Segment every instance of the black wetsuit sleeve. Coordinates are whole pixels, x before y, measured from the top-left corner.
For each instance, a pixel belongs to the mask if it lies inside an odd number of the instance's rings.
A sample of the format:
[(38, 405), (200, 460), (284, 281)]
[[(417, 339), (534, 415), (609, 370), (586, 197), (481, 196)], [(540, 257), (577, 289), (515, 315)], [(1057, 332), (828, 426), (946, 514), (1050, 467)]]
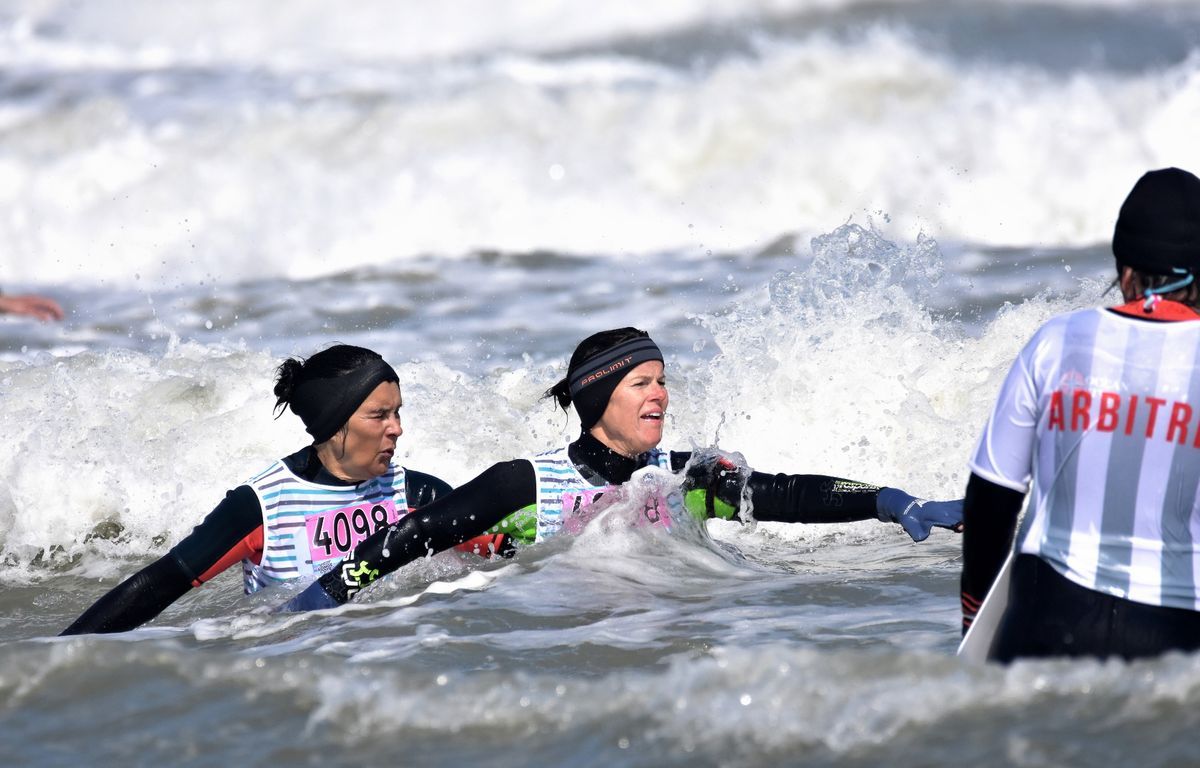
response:
[[(748, 478), (741, 472), (722, 473), (719, 479), (707, 481), (709, 516), (713, 516), (712, 501), (714, 497), (737, 509), (740, 505), (744, 480), (753, 506), (753, 515), (756, 520), (793, 523), (841, 523), (878, 518), (877, 508), (878, 486), (830, 476), (773, 474), (751, 471)], [(670, 452), (672, 471), (682, 471), (692, 455), (688, 452)]]
[(243, 485), (228, 492), (226, 496), (192, 532), (175, 546), (172, 551), (189, 574), (193, 581), (204, 575), (246, 537), (263, 525), (262, 507), (255, 492), (249, 486)]
[(121, 632), (131, 630), (152, 619), (191, 588), (191, 580), (181, 564), (173, 554), (169, 553), (126, 580), (106, 594), (63, 631), (62, 635)]
[(436, 476), (410, 469), (405, 469), (405, 477), (407, 501), (410, 508), (422, 508), (437, 499), (450, 493), (452, 489), (450, 485)]
[(748, 481), (748, 488), (753, 506), (753, 515), (756, 520), (795, 523), (840, 523), (878, 518), (876, 506), (879, 486), (822, 475), (793, 475), (752, 472)]
[(228, 493), (225, 499), (183, 540), (164, 556), (124, 581), (104, 595), (64, 631), (63, 635), (128, 631), (152, 619), (192, 588), (193, 584), (222, 560), (246, 537), (262, 524), (261, 508), (253, 491), (247, 486), (241, 486)]
[(348, 557), (319, 579), (321, 586), (340, 603), (346, 603), (360, 588), (420, 557), (445, 550), (481, 534), (514, 512), (536, 502), (536, 478), (532, 464), (528, 460), (521, 459), (497, 464), (453, 491), (364, 540)]
[(960, 582), (963, 608), (963, 631), (966, 631), (995, 580), (1011, 548), (1018, 517), (1025, 498), (1024, 493), (995, 484), (972, 473), (965, 492), (963, 514), (963, 568)]

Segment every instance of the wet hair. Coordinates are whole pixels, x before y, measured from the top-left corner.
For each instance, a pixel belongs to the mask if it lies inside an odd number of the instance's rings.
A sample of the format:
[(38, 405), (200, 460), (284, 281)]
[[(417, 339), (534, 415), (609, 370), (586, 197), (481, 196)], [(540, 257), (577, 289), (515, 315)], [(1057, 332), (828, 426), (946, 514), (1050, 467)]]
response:
[(274, 410), (277, 418), (289, 407), (303, 422), (316, 443), (323, 443), (344, 427), (349, 418), (374, 389), (384, 382), (398, 383), (398, 375), (377, 352), (357, 346), (338, 344), (318, 352), (306, 359), (288, 358), (277, 369), (274, 390), (277, 400)]
[[(1146, 296), (1148, 290), (1157, 290), (1179, 279), (1179, 275), (1166, 275), (1147, 271), (1125, 264), (1118, 260), (1116, 264), (1117, 276), (1111, 287), (1120, 290), (1120, 281), (1123, 270), (1127, 266), (1132, 268), (1137, 298), (1142, 298)], [(1194, 280), (1179, 290), (1183, 292), (1183, 297), (1176, 300), (1200, 312), (1200, 284)], [(1176, 293), (1172, 291), (1166, 295)]]

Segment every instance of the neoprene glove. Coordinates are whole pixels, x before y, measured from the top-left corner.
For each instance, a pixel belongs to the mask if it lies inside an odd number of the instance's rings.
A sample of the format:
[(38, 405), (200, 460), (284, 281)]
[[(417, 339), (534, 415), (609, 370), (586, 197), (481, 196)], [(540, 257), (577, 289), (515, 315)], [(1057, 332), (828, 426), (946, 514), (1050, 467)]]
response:
[(899, 523), (915, 542), (920, 542), (927, 538), (934, 526), (957, 530), (961, 526), (963, 517), (963, 500), (943, 501), (932, 501), (916, 498), (898, 489), (885, 487), (880, 489), (877, 496), (877, 508), (878, 518), (883, 521)]
[(320, 610), (338, 607), (342, 604), (326, 591), (319, 581), (315, 581), (278, 609), (277, 612), (302, 612), (314, 610)]
[(686, 467), (683, 488), (686, 508), (698, 519), (714, 518), (731, 519), (738, 513), (742, 493), (751, 473), (749, 467), (739, 464), (740, 454), (726, 455), (716, 451), (695, 454)]

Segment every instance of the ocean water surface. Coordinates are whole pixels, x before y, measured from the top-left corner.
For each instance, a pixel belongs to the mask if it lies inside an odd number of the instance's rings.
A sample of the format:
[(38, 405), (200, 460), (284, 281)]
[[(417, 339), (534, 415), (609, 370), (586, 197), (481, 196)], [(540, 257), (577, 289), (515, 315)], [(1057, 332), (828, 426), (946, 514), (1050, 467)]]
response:
[(287, 590), (245, 597), (233, 571), (188, 594), (147, 626), (123, 635), (59, 638), (55, 635), (112, 586), (167, 552), (235, 485), (306, 442), (298, 419), (272, 417), (272, 374), (281, 360), (338, 341), (374, 347), (398, 368), (405, 399), (399, 461), (459, 484), (493, 463), (569, 442), (579, 425), (541, 398), (583, 335), (629, 323), (649, 330), (665, 351), (671, 398), (664, 447), (736, 450), (760, 471), (833, 474), (948, 499), (962, 494), (970, 451), (1014, 353), (1054, 313), (1115, 301), (1108, 241), (1119, 203), (1142, 171), (1169, 164), (1200, 171), (1200, 5), (1142, 0), (785, 0), (642, 3), (398, 2), (87, 2), (15, 0), (0, 7), (0, 289), (53, 295), (68, 312), (59, 324), (0, 316), (0, 737), (8, 765), (509, 765), (634, 766), (1195, 764), (1200, 659), (1178, 654), (1143, 663), (1045, 662), (975, 668), (957, 661), (960, 538), (942, 529), (915, 545), (896, 526), (709, 523), (671, 535), (599, 525), (495, 563), (444, 553), (409, 565), (343, 609), (300, 616), (271, 614)]

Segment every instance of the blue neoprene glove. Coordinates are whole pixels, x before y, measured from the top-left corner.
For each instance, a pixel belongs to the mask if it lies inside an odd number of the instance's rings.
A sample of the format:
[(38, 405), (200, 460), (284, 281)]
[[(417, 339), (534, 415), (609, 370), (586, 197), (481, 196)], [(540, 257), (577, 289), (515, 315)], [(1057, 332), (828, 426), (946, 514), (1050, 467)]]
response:
[(319, 581), (315, 581), (278, 609), (277, 612), (301, 612), (339, 607), (341, 604), (323, 588)]
[(899, 523), (915, 542), (920, 542), (927, 538), (934, 526), (952, 529), (960, 529), (963, 517), (963, 500), (943, 501), (932, 501), (916, 498), (898, 489), (882, 487), (877, 496), (877, 512), (880, 520)]

